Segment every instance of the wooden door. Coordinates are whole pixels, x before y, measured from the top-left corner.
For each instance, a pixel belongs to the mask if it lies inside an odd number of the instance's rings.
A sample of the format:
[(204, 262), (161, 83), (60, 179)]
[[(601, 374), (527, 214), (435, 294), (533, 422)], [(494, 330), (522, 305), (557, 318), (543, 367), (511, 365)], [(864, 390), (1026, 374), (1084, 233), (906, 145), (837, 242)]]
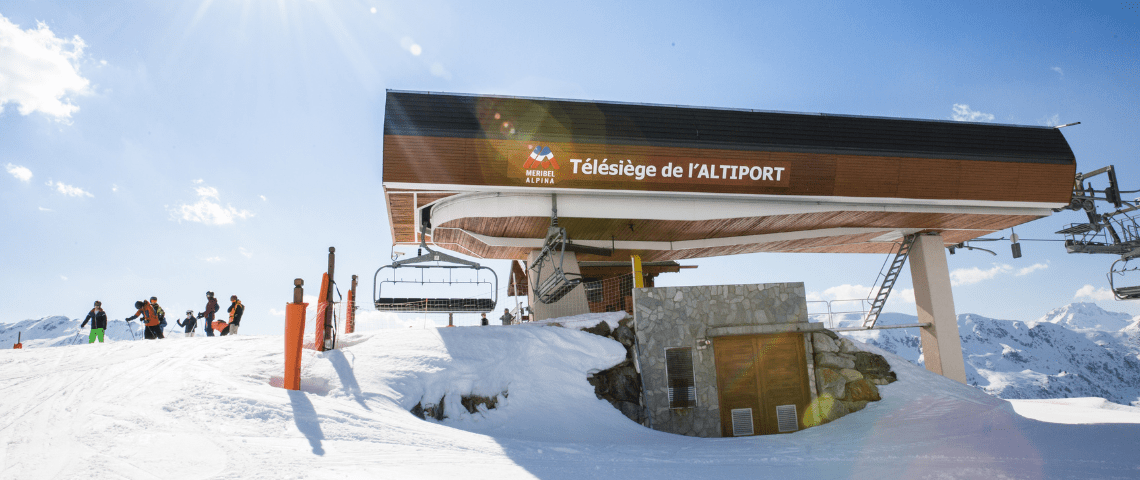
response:
[(737, 414), (736, 434), (748, 435), (747, 429), (742, 429), (740, 423), (747, 415), (751, 416), (753, 434), (766, 434), (781, 433), (779, 411), (785, 415), (784, 432), (791, 430), (790, 419), (791, 409), (794, 405), (795, 429), (803, 428), (802, 417), (810, 399), (803, 334), (799, 333), (718, 337), (713, 339), (717, 378), (722, 436), (734, 436), (733, 411)]

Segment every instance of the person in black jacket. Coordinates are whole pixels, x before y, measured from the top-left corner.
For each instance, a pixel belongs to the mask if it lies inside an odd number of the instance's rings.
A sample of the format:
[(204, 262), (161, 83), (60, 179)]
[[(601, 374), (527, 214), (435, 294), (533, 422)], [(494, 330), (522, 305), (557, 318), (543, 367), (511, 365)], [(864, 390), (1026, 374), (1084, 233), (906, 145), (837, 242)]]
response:
[(240, 324), (241, 318), (244, 312), (244, 307), (236, 295), (232, 295), (230, 299), (231, 303), (227, 310), (229, 313), (230, 320), (227, 326), (221, 331), (221, 335), (237, 335)]
[(91, 330), (89, 336), (89, 343), (94, 343), (97, 338), (100, 343), (104, 343), (104, 335), (107, 324), (107, 317), (101, 306), (101, 301), (94, 301), (94, 307), (89, 313), (81, 325), (81, 329), (90, 321), (91, 323)]
[(204, 310), (198, 314), (198, 318), (203, 318), (204, 316), (206, 321), (204, 327), (207, 336), (214, 337), (214, 333), (212, 325), (214, 321), (214, 315), (220, 308), (217, 301), (214, 297), (214, 293), (211, 291), (207, 291), (206, 295), (208, 302)]
[(186, 310), (186, 319), (177, 321), (178, 326), (184, 327), (185, 335), (187, 337), (193, 337), (195, 329), (196, 323), (196, 318), (195, 318), (192, 310)]

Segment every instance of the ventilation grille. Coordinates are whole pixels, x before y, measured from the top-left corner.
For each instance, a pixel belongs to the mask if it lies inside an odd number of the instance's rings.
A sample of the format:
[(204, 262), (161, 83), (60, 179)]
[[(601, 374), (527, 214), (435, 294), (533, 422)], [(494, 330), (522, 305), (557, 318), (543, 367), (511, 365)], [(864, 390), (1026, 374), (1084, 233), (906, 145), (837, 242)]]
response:
[(672, 348), (666, 349), (666, 372), (668, 379), (668, 395), (671, 408), (691, 408), (696, 406), (695, 383), (691, 348)]
[(732, 432), (734, 437), (741, 436), (749, 436), (754, 434), (752, 412), (752, 408), (744, 408), (740, 409), (731, 409)]
[(778, 427), (778, 431), (781, 433), (785, 432), (798, 431), (798, 417), (796, 407), (793, 403), (792, 405), (784, 405), (776, 407), (776, 412)]

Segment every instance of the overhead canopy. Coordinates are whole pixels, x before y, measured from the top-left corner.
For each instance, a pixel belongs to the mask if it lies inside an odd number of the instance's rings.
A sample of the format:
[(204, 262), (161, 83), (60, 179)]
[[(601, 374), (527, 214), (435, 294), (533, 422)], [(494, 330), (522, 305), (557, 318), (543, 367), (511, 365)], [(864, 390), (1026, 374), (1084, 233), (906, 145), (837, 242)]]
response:
[[(955, 243), (1050, 215), (1050, 209), (1068, 204), (1076, 167), (1074, 154), (1058, 129), (1043, 127), (579, 101), (388, 91), (385, 117), (383, 178), (394, 243), (415, 243), (420, 219), (430, 222), (433, 243), (459, 252), (486, 258), (525, 258), (526, 253), (540, 247), (550, 222), (551, 194), (557, 192), (559, 220), (575, 242), (615, 249), (615, 258), (638, 252), (648, 261), (767, 251), (806, 252), (887, 252), (903, 234), (937, 230), (948, 243)], [(607, 258), (580, 254), (583, 260)], [(431, 205), (425, 218), (418, 209)]]

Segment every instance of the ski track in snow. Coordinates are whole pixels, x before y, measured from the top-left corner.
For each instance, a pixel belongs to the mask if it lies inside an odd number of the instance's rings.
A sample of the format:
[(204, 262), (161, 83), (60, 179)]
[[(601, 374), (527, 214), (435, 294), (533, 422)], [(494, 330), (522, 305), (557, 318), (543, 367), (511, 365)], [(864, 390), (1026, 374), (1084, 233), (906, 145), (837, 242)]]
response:
[[(102, 479), (517, 478), (963, 478), (1140, 478), (1140, 461), (1135, 453), (1140, 437), (1140, 412), (1098, 399), (1071, 399), (1067, 402), (1019, 401), (1013, 404), (933, 374), (898, 357), (869, 346), (889, 359), (901, 381), (881, 388), (884, 400), (835, 422), (789, 435), (703, 439), (666, 434), (637, 426), (595, 395), (585, 375), (621, 362), (625, 351), (614, 341), (570, 329), (537, 325), (393, 330), (343, 336), (340, 350), (321, 353), (306, 350), (303, 357), (303, 391), (291, 392), (269, 385), (284, 370), (281, 336), (171, 339), (0, 351), (0, 479), (83, 478)], [(459, 404), (459, 394), (501, 395), (498, 408), (470, 414)], [(423, 421), (407, 411), (418, 402), (433, 403), (445, 396), (446, 419)], [(1023, 418), (1016, 410), (1060, 424)]]

